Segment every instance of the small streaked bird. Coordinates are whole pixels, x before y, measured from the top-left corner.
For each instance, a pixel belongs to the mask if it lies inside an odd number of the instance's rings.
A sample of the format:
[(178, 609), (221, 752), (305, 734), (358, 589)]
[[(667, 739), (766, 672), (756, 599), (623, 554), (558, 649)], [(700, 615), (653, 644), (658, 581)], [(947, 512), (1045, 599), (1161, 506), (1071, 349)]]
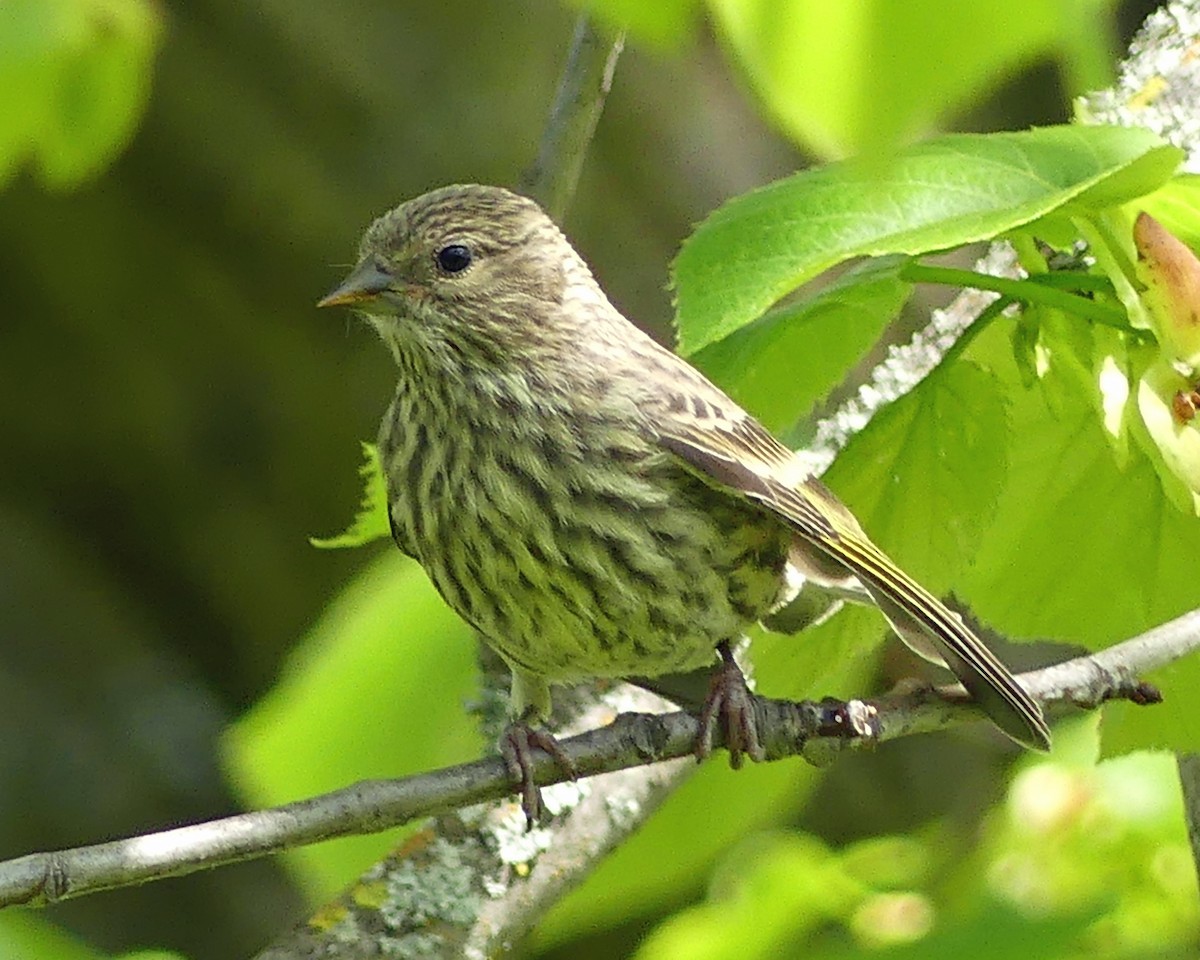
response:
[(553, 738), (540, 727), (551, 709), (550, 684), (599, 677), (650, 677), (714, 666), (697, 754), (707, 754), (715, 721), (725, 724), (733, 761), (759, 756), (746, 684), (730, 650), (748, 628), (787, 601), (797, 573), (819, 584), (870, 597), (903, 639), (923, 656), (948, 666), (998, 727), (1022, 745), (1046, 749), (1050, 735), (1039, 706), (956, 613), (906, 575), (869, 539), (848, 509), (816, 479), (795, 476), (791, 451), (686, 361), (661, 347), (617, 312), (571, 244), (534, 201), (497, 187), (458, 184), (429, 192), (377, 218), (362, 238), (356, 267), (319, 305), (350, 305), (366, 316), (393, 354), (399, 373), (396, 394), (380, 426), (379, 445), (395, 542), (420, 563), (449, 605), (482, 635), (512, 669), (512, 724), (500, 744), (532, 817), (540, 800), (529, 769), (529, 748), (539, 745), (566, 763)]

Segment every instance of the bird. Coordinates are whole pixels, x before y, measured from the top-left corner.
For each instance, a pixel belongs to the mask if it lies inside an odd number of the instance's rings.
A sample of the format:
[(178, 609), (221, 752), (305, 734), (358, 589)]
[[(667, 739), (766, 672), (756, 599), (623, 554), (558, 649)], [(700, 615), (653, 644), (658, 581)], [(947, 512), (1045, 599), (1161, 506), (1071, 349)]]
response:
[(948, 666), (997, 728), (1026, 748), (1049, 749), (1050, 733), (1040, 706), (954, 610), (914, 581), (870, 539), (848, 508), (817, 478), (797, 473), (793, 452), (692, 365), (654, 340), (618, 312), (564, 233), (534, 200), (497, 186), (457, 183), (410, 199), (376, 219), (362, 236), (355, 267), (318, 305), (352, 307), (375, 329), (395, 360), (398, 384), (377, 435), (394, 541), (419, 563), (447, 602), (512, 669), (511, 721), (499, 745), (531, 821), (543, 809), (531, 769), (531, 750), (541, 746), (571, 773), (570, 761), (544, 726), (552, 708), (550, 685), (596, 678), (652, 677), (711, 667), (713, 680), (702, 710), (697, 756), (708, 755), (715, 725), (723, 723), (732, 761), (761, 758), (749, 691), (733, 650), (748, 629), (790, 601), (799, 578), (874, 602), (899, 636), (921, 656)]

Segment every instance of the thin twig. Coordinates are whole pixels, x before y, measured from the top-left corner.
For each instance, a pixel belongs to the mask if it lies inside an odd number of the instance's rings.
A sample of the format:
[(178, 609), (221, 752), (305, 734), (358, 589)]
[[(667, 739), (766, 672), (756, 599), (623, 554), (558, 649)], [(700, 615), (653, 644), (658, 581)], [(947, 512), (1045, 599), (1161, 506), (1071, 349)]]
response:
[(541, 140), (536, 159), (521, 179), (520, 190), (538, 201), (552, 218), (561, 222), (575, 190), (586, 155), (611, 86), (616, 64), (624, 45), (624, 34), (608, 35), (584, 13), (577, 20), (571, 46), (553, 107)]
[[(262, 856), (320, 840), (385, 830), (415, 819), (509, 796), (513, 788), (501, 759), (494, 757), (409, 777), (369, 781), (297, 803), (134, 838), (58, 852), (33, 854), (0, 864), (0, 905), (37, 905)], [(818, 704), (758, 699), (757, 720), (769, 761), (799, 755), (824, 763), (835, 753), (959, 724), (981, 717), (958, 685), (899, 693), (869, 701)], [(1101, 652), (1021, 675), (1021, 683), (1048, 707), (1093, 706), (1115, 698), (1152, 703), (1154, 691), (1136, 677), (1200, 649), (1200, 609)], [(695, 716), (679, 711), (665, 714), (621, 713), (608, 725), (561, 741), (582, 778), (691, 756), (699, 729)], [(535, 774), (542, 784), (561, 783), (566, 779), (550, 757), (538, 753)], [(508, 810), (519, 817), (515, 803)]]

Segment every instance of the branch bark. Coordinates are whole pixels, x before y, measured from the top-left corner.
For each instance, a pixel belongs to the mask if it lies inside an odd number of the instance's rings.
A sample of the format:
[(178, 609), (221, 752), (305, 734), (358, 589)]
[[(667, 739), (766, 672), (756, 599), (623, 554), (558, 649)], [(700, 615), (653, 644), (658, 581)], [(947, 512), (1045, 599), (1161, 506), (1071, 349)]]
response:
[[(438, 869), (444, 871), (447, 855), (475, 880), (459, 884), (474, 909), (453, 944), (474, 943), (486, 956), (495, 945), (490, 934), (509, 940), (525, 928), (540, 906), (554, 901), (591, 869), (595, 861), (638, 826), (695, 763), (690, 759), (699, 728), (696, 718), (688, 712), (650, 713), (666, 702), (645, 691), (623, 685), (605, 696), (574, 725), (587, 731), (561, 740), (584, 781), (568, 783), (552, 758), (539, 753), (535, 767), (539, 781), (550, 786), (546, 798), (554, 818), (550, 826), (527, 831), (517, 802), (482, 805), (509, 797), (513, 788), (498, 756), (401, 779), (366, 781), (325, 795), (271, 809), (94, 846), (30, 855), (0, 864), (0, 906), (37, 905), (224, 865), (335, 837), (386, 830), (422, 816), (438, 815), (439, 821), (370, 873), (364, 882), (388, 882), (437, 856)], [(959, 685), (897, 692), (877, 699), (796, 703), (759, 697), (755, 710), (769, 762), (797, 755), (822, 765), (843, 751), (978, 720), (981, 716)], [(1021, 683), (1052, 712), (1093, 708), (1113, 698), (1142, 704), (1156, 702), (1155, 691), (1137, 677), (1200, 649), (1199, 609), (1103, 651), (1021, 675)], [(504, 898), (518, 914), (501, 923), (496, 916)], [(354, 916), (352, 892), (340, 909), (338, 923)], [(444, 921), (463, 913), (463, 903), (457, 902)], [(412, 899), (412, 884), (404, 884), (405, 895)]]
[(561, 222), (575, 190), (587, 152), (611, 87), (616, 64), (624, 45), (624, 33), (609, 36), (586, 13), (578, 18), (564, 71), (536, 158), (521, 179), (520, 191), (537, 200), (556, 222)]

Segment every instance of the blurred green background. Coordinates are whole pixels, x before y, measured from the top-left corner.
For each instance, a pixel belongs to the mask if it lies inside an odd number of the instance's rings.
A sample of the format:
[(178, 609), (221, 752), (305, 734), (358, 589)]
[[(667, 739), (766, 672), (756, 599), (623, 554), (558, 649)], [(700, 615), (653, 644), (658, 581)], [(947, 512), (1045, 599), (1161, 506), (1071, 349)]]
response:
[[(392, 389), (391, 361), (362, 325), (312, 305), (341, 276), (363, 227), (387, 206), (437, 185), (461, 180), (513, 184), (534, 154), (572, 30), (575, 10), (550, 0), (483, 0), (470, 4), (179, 1), (154, 4), (74, 0), (7, 0), (0, 8), (0, 452), (0, 856), (82, 844), (239, 810), (220, 766), (220, 734), (272, 687), (289, 652), (350, 580), (389, 551), (317, 552), (305, 538), (341, 529), (359, 496), (358, 441), (372, 437)], [(720, 30), (698, 18), (670, 42), (635, 37), (625, 52), (566, 227), (620, 308), (659, 335), (669, 339), (668, 263), (693, 224), (726, 198), (883, 133), (800, 120), (786, 102), (756, 101), (767, 69), (739, 30), (766, 7), (726, 2)], [(305, 894), (278, 862), (261, 862), (66, 903), (41, 916), (106, 952), (161, 945), (198, 958), (245, 956), (306, 914)], [(949, 739), (841, 764), (798, 820), (829, 844), (941, 822), (969, 834), (1001, 789), (1004, 747)], [(1072, 56), (1014, 55), (968, 98), (887, 135), (902, 138), (940, 128), (998, 130), (1067, 119), (1070, 95), (1113, 63), (1078, 45)], [(1152, 3), (1052, 3), (1055, 14), (1121, 49)], [(560, 945), (560, 956), (624, 956), (668, 908)], [(761, 858), (814, 856), (760, 842)], [(698, 875), (672, 906), (694, 902), (707, 880)], [(961, 775), (949, 797), (937, 781), (949, 762)], [(42, 89), (56, 89), (55, 116), (37, 110)], [(436, 636), (443, 615), (431, 610), (417, 625)], [(471, 651), (456, 638), (446, 657), (467, 661)], [(742, 50), (742, 68), (732, 68), (724, 46)], [(47, 130), (40, 152), (21, 136)], [(838, 797), (859, 796), (852, 814)], [(79, 118), (103, 117), (95, 131)]]

